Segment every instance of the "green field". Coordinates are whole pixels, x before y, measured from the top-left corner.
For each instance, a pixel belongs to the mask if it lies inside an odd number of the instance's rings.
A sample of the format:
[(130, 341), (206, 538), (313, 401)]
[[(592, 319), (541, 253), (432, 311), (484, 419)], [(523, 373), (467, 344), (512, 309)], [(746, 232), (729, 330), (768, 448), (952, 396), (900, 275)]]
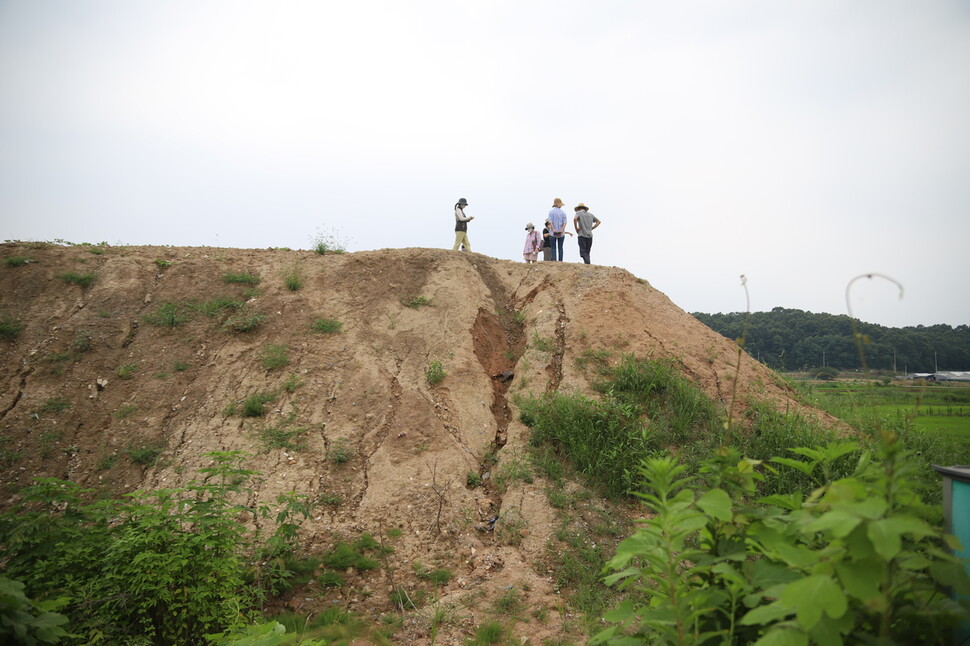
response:
[(924, 431), (944, 433), (965, 438), (970, 446), (970, 384), (958, 383), (935, 383), (921, 384), (859, 380), (826, 382), (794, 378), (793, 383), (809, 403), (834, 415), (863, 430), (913, 428)]

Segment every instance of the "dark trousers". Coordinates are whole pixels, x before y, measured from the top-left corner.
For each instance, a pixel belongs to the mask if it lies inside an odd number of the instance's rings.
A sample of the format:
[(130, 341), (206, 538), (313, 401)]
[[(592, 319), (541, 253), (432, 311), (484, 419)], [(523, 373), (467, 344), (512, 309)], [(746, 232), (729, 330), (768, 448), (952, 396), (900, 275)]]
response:
[(590, 264), (590, 252), (593, 240), (589, 237), (578, 236), (579, 253), (585, 264)]
[(565, 235), (559, 237), (554, 237), (550, 236), (549, 241), (551, 242), (552, 250), (552, 256), (551, 260), (556, 261), (563, 261), (563, 250)]

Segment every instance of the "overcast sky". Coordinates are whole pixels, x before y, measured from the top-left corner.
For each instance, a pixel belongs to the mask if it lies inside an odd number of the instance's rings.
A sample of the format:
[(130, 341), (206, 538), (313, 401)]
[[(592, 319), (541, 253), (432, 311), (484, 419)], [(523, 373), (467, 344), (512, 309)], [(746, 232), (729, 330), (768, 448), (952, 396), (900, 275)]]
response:
[[(0, 239), (204, 246), (309, 248), (317, 230), (335, 231), (351, 250), (411, 247), (452, 248), (454, 202), (467, 198), (473, 251), (520, 262), (527, 221), (540, 226), (556, 196), (572, 207), (582, 201), (604, 222), (594, 235), (593, 262), (622, 267), (650, 282), (687, 311), (730, 312), (747, 307), (739, 275), (747, 275), (752, 311), (778, 306), (846, 314), (845, 286), (857, 275), (878, 272), (902, 282), (904, 295), (887, 279), (859, 280), (852, 289), (852, 314), (885, 325), (970, 324), (970, 7), (966, 0), (510, 1), (296, 1), (0, 0)], [(565, 259), (579, 261), (575, 238), (568, 239)]]

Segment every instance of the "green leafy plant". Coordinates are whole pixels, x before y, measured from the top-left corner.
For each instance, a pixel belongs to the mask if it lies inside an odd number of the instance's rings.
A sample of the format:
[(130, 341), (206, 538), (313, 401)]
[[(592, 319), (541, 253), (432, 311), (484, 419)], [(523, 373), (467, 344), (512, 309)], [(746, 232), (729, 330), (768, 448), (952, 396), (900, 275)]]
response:
[(173, 262), (162, 259), (155, 259), (154, 262), (159, 269), (165, 269), (172, 266)]
[[(279, 529), (256, 550), (255, 538), (242, 519), (250, 513), (271, 514), (272, 510), (264, 505), (255, 511), (235, 502), (248, 496), (247, 483), (256, 473), (240, 466), (244, 455), (236, 451), (205, 454), (212, 466), (200, 469), (200, 477), (182, 488), (133, 493), (119, 500), (87, 501), (91, 493), (68, 481), (44, 479), (23, 490), (19, 502), (0, 515), (0, 558), (4, 563), (6, 576), (28, 582), (30, 597), (45, 598), (67, 594), (73, 601), (62, 610), (70, 619), (71, 629), (83, 643), (202, 644), (219, 635), (230, 634), (250, 622), (266, 589), (259, 585), (267, 580), (260, 570), (265, 555), (286, 552), (304, 509), (300, 498), (287, 494), (278, 499), (275, 516)], [(312, 561), (295, 556), (290, 563), (301, 570)], [(256, 570), (255, 586), (245, 575)]]
[(346, 463), (353, 457), (354, 453), (353, 449), (349, 442), (346, 438), (336, 438), (330, 445), (327, 452), (328, 457), (333, 463), (338, 465)]
[(425, 373), (427, 384), (434, 386), (443, 381), (446, 376), (445, 372), (440, 361), (435, 360), (430, 363), (427, 368)]
[(86, 288), (93, 284), (95, 278), (93, 273), (66, 272), (58, 276), (62, 281), (68, 284), (78, 285), (83, 288)]
[(33, 261), (29, 258), (24, 256), (10, 256), (5, 258), (4, 263), (9, 267), (17, 267), (25, 265)]
[(324, 318), (316, 318), (311, 325), (311, 329), (317, 332), (326, 333), (336, 333), (341, 331), (342, 323), (334, 319)]
[[(853, 475), (827, 483), (807, 496), (801, 493), (776, 494), (750, 502), (762, 476), (756, 462), (740, 459), (736, 452), (726, 451), (702, 465), (708, 482), (695, 482), (672, 457), (645, 460), (640, 472), (647, 486), (640, 496), (653, 513), (618, 549), (605, 582), (644, 594), (645, 603), (623, 603), (605, 616), (614, 625), (598, 634), (590, 644), (625, 644), (632, 637), (653, 643), (692, 644), (715, 638), (724, 644), (949, 643), (953, 626), (968, 614), (950, 601), (947, 589), (963, 594), (970, 592), (970, 581), (959, 559), (945, 550), (957, 543), (929, 523), (913, 477), (914, 465), (894, 434), (885, 433), (875, 455), (861, 454)], [(800, 448), (793, 452), (810, 459), (775, 458), (774, 463), (806, 472), (830, 469), (834, 460), (859, 448), (854, 442), (843, 442), (823, 450)]]
[(57, 644), (63, 639), (71, 636), (64, 627), (69, 621), (67, 616), (55, 612), (70, 603), (70, 598), (64, 597), (41, 601), (36, 601), (26, 596), (24, 583), (0, 575), (0, 637), (7, 643), (34, 645)]
[(165, 448), (164, 442), (153, 442), (130, 446), (125, 452), (133, 463), (147, 467), (154, 466)]
[(82, 330), (78, 331), (71, 345), (73, 350), (78, 353), (82, 353), (90, 351), (93, 347), (93, 342), (91, 334), (86, 331)]

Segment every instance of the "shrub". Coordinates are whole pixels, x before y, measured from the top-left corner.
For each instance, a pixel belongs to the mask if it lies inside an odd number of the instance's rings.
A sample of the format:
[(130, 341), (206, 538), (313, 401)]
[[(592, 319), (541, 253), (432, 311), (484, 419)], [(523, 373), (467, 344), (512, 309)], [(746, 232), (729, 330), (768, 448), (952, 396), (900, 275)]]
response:
[(86, 273), (68, 272), (58, 276), (63, 282), (80, 286), (87, 289), (94, 281), (94, 273)]
[(0, 319), (0, 339), (7, 341), (13, 341), (21, 334), (24, 328), (24, 324), (4, 314)]
[(146, 467), (155, 465), (158, 459), (166, 446), (162, 443), (152, 443), (129, 447), (125, 452), (133, 463)]
[(0, 575), (0, 636), (11, 643), (26, 644), (54, 644), (71, 635), (62, 627), (69, 622), (69, 618), (55, 611), (69, 604), (70, 599), (64, 597), (43, 601), (34, 601), (26, 596), (24, 583)]
[(428, 384), (434, 386), (440, 383), (445, 378), (446, 374), (442, 366), (441, 362), (436, 360), (431, 362), (427, 367), (425, 376)]
[(318, 318), (313, 321), (311, 327), (314, 331), (324, 333), (339, 333), (342, 327), (342, 323), (334, 319), (322, 318)]
[[(121, 499), (90, 503), (85, 499), (92, 493), (69, 481), (42, 479), (21, 492), (21, 500), (11, 509), (0, 514), (0, 560), (4, 562), (5, 576), (29, 582), (29, 594), (41, 599), (64, 594), (76, 600), (64, 609), (79, 643), (208, 644), (207, 634), (225, 633), (241, 627), (256, 610), (262, 591), (244, 580), (244, 573), (257, 565), (249, 560), (260, 554), (248, 537), (248, 529), (241, 514), (250, 510), (234, 502), (247, 496), (247, 481), (256, 473), (241, 468), (242, 454), (232, 451), (205, 454), (215, 464), (200, 470), (201, 478), (181, 488), (130, 494)], [(293, 501), (286, 499), (286, 507), (277, 513), (265, 507), (256, 511), (284, 518), (281, 527), (295, 527), (288, 519)]]
[(252, 273), (246, 272), (232, 273), (234, 272), (228, 272), (223, 275), (223, 282), (233, 284), (233, 283), (254, 286), (260, 284), (260, 278)]

